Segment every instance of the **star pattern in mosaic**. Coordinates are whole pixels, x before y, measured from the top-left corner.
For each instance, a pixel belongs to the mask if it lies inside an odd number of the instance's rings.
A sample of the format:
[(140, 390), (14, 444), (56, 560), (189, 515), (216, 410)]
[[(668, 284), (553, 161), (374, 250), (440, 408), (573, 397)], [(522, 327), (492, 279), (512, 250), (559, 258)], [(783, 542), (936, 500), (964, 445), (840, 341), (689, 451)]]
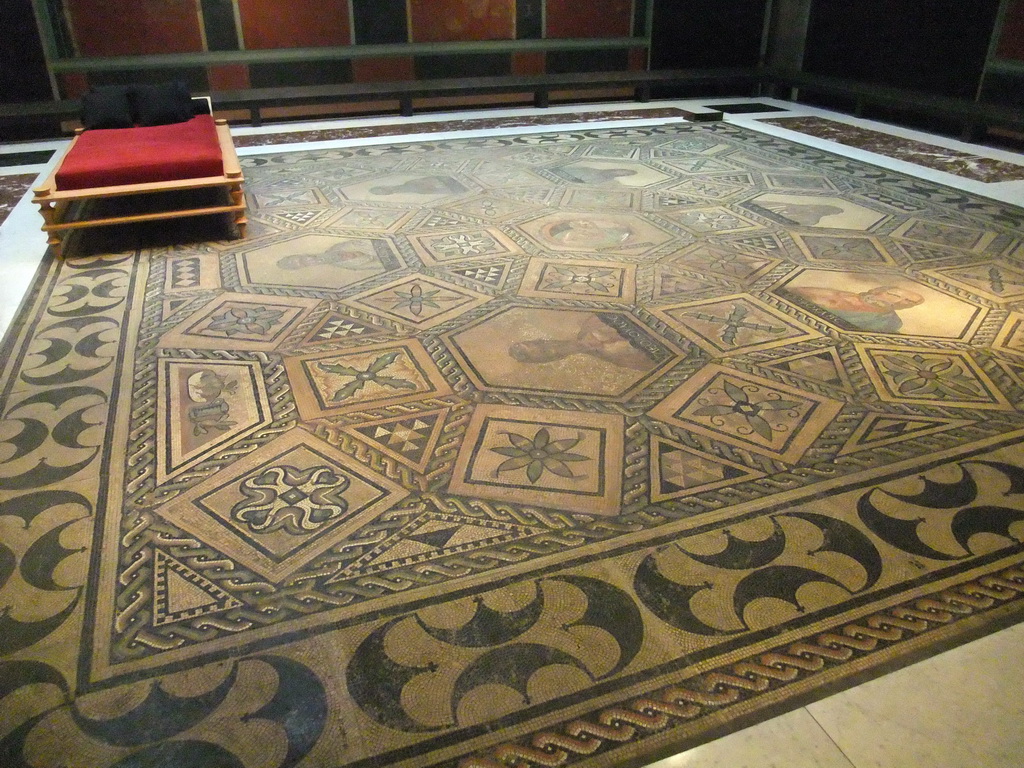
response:
[(843, 363), (838, 351), (834, 346), (829, 348), (811, 350), (773, 359), (764, 365), (776, 370), (782, 371), (808, 381), (820, 383), (839, 388), (850, 394), (855, 394), (854, 385)]
[(411, 565), (435, 561), (452, 556), (469, 556), (475, 551), (485, 550), (489, 547), (513, 544), (543, 532), (541, 528), (511, 521), (483, 520), (479, 518), (429, 508), (412, 516), (407, 523), (382, 541), (369, 549), (357, 560), (334, 576), (330, 581), (339, 582), (366, 574), (381, 574), (402, 569)]
[(410, 417), (394, 417), (362, 422), (346, 429), (349, 433), (370, 444), (387, 455), (421, 473), (426, 471), (440, 437), (449, 409), (443, 408), (438, 410), (425, 411)]
[(471, 281), (489, 289), (499, 289), (503, 287), (508, 277), (512, 266), (514, 262), (510, 260), (501, 260), (489, 259), (485, 262), (463, 265), (453, 265), (448, 267), (447, 272), (454, 276)]
[(867, 416), (855, 429), (843, 446), (839, 455), (844, 455), (861, 451), (877, 449), (889, 445), (963, 427), (972, 423), (970, 420), (874, 413)]
[(867, 236), (828, 236), (794, 233), (793, 238), (811, 261), (822, 261), (855, 264), (894, 264), (894, 260), (884, 249), (878, 239)]
[(532, 259), (529, 263), (519, 291), (519, 296), (560, 298), (569, 297), (589, 297), (617, 303), (633, 303), (636, 293), (636, 265), (622, 263), (563, 259)]
[(753, 220), (724, 207), (718, 206), (713, 207), (680, 209), (664, 213), (666, 217), (682, 226), (696, 235), (716, 234), (747, 231), (759, 229), (759, 225)]
[(415, 235), (410, 237), (410, 241), (420, 256), (427, 264), (442, 264), (447, 262), (462, 261), (472, 258), (499, 257), (519, 252), (519, 249), (513, 241), (499, 230), (493, 229), (477, 229)]
[(313, 343), (352, 339), (366, 338), (389, 332), (386, 328), (366, 321), (360, 320), (339, 312), (330, 312), (324, 316), (306, 336), (306, 341)]
[(769, 271), (779, 263), (777, 259), (767, 258), (763, 253), (744, 251), (741, 242), (733, 243), (725, 241), (720, 243), (712, 242), (695, 243), (676, 254), (666, 259), (661, 263), (689, 271), (694, 274), (705, 276), (709, 274), (736, 279), (746, 282), (753, 280)]
[(609, 414), (581, 414), (569, 420), (559, 412), (527, 408), (511, 408), (482, 405), (477, 408), (467, 429), (466, 442), (471, 449), (459, 453), (448, 490), (454, 493), (469, 493), (490, 499), (531, 503), (592, 514), (613, 515), (620, 509), (623, 462), (623, 424), (621, 416)]
[(893, 232), (893, 237), (929, 245), (939, 246), (977, 253), (985, 252), (986, 247), (996, 238), (994, 233), (951, 224), (911, 219)]

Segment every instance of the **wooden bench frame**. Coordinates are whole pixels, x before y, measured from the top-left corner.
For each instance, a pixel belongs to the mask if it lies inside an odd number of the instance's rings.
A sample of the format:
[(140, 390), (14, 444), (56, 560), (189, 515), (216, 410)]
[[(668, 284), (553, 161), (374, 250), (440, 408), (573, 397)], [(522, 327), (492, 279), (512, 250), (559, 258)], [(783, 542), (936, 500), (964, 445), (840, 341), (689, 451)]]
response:
[[(59, 257), (62, 247), (61, 234), (77, 229), (203, 215), (230, 213), (241, 237), (244, 237), (247, 222), (245, 197), (242, 187), (244, 179), (226, 120), (218, 119), (215, 123), (223, 164), (223, 174), (215, 176), (60, 191), (56, 186), (55, 177), (65, 157), (74, 147), (82, 131), (78, 132), (47, 179), (34, 189), (33, 203), (38, 204), (44, 221), (42, 230), (48, 234), (48, 243)], [(228, 195), (224, 203), (184, 208), (173, 208), (143, 213), (90, 218), (73, 204), (125, 196), (222, 187)]]

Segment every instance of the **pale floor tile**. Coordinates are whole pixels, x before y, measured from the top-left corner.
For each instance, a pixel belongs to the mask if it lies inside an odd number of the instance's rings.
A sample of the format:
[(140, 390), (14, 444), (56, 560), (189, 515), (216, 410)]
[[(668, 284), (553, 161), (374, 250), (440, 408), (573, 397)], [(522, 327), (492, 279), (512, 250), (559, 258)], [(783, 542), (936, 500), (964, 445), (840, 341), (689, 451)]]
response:
[(809, 713), (858, 768), (1020, 768), (1024, 763), (1024, 701), (1019, 692), (1024, 689), (1024, 625), (1018, 625), (810, 705)]
[(856, 768), (803, 708), (786, 714), (653, 764), (647, 768)]
[(30, 286), (46, 248), (46, 235), (39, 229), (42, 222), (37, 209), (26, 196), (11, 212), (0, 230), (0, 339), (6, 333), (22, 301)]

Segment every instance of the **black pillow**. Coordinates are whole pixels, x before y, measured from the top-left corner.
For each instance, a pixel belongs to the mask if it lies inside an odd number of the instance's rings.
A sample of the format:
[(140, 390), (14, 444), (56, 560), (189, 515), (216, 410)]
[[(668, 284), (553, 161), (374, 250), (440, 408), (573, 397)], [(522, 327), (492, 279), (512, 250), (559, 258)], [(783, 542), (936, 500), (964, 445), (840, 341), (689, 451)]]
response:
[(81, 100), (81, 121), (85, 129), (118, 128), (132, 127), (134, 120), (128, 87), (113, 86), (95, 88), (84, 94)]
[(136, 123), (141, 126), (153, 126), (187, 121), (192, 118), (192, 100), (187, 86), (181, 81), (160, 84), (135, 86), (133, 90)]

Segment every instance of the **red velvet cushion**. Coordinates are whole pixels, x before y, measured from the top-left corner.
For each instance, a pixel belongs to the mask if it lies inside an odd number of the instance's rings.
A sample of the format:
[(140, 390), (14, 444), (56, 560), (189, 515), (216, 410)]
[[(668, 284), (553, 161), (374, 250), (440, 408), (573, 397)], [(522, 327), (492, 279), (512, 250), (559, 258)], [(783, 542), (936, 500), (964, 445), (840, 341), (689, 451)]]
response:
[(215, 125), (210, 115), (199, 115), (186, 122), (158, 126), (91, 130), (84, 132), (64, 159), (56, 175), (57, 190), (67, 190), (215, 176), (223, 175), (223, 165)]

